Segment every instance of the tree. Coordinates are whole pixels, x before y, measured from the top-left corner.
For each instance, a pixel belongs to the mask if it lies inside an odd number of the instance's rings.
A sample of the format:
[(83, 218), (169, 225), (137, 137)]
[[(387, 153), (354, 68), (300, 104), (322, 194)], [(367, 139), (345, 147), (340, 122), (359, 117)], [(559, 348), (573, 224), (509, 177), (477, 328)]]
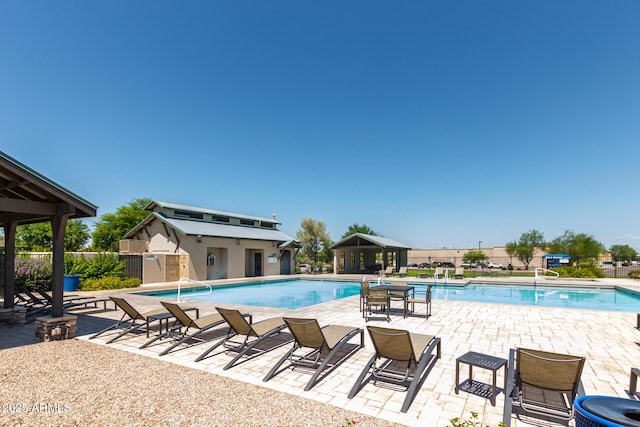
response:
[(123, 237), (127, 233), (148, 216), (149, 212), (144, 209), (153, 200), (145, 198), (133, 199), (128, 205), (120, 206), (115, 213), (108, 213), (101, 216), (97, 222), (92, 236), (94, 248), (98, 250), (118, 252), (119, 248), (119, 242)]
[[(16, 244), (34, 251), (51, 251), (53, 247), (53, 234), (50, 222), (37, 223), (19, 226), (16, 230)], [(90, 233), (88, 225), (79, 219), (72, 219), (67, 221), (64, 240), (64, 247), (65, 251), (76, 251), (85, 247), (90, 238)]]
[(510, 257), (516, 257), (525, 265), (525, 269), (528, 270), (536, 248), (544, 249), (546, 245), (543, 234), (537, 230), (533, 229), (524, 233), (520, 236), (519, 240), (507, 243), (505, 248), (507, 253)]
[(479, 250), (468, 250), (463, 256), (463, 262), (468, 263), (475, 263), (483, 260), (487, 258), (486, 254), (485, 253)]
[(551, 253), (561, 253), (568, 254), (571, 258), (573, 262), (580, 263), (580, 261), (591, 259), (596, 259), (604, 249), (604, 245), (596, 240), (593, 236), (584, 233), (576, 234), (570, 230), (566, 230), (563, 235), (556, 238), (547, 245), (547, 250)]
[(378, 234), (367, 226), (366, 224), (361, 225), (354, 223), (353, 225), (349, 226), (348, 230), (345, 232), (341, 238), (342, 239), (354, 234), (357, 233), (365, 234), (373, 236), (378, 236)]
[(628, 245), (621, 245), (617, 244), (611, 246), (609, 250), (611, 254), (612, 258), (615, 262), (626, 262), (635, 260), (638, 254), (635, 249)]
[(314, 265), (318, 264), (319, 258), (322, 253), (326, 256), (331, 244), (331, 240), (326, 229), (325, 223), (321, 221), (316, 221), (305, 217), (301, 222), (300, 228), (295, 235), (301, 244), (303, 254), (311, 260)]

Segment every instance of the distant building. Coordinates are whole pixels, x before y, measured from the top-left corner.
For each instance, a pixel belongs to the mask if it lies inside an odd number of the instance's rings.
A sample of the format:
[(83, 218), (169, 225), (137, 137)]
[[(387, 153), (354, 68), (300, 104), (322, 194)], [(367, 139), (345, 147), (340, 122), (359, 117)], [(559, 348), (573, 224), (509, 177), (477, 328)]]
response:
[(295, 251), (300, 247), (297, 239), (277, 229), (280, 223), (274, 218), (259, 217), (158, 201), (154, 201), (145, 208), (152, 213), (131, 230), (120, 243), (120, 254), (142, 254), (143, 283), (174, 281), (184, 278), (205, 280), (293, 274), (295, 270)]

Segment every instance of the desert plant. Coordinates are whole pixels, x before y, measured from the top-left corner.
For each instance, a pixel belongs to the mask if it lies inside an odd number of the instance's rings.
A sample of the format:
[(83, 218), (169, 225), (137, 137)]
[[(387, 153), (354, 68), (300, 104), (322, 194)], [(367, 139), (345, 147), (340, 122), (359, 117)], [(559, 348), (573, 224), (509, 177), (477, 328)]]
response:
[[(462, 419), (457, 417), (450, 419), (450, 423), (445, 427), (481, 427), (481, 423), (478, 420), (478, 413), (472, 412), (468, 419)], [(500, 422), (497, 427), (504, 427), (506, 426), (504, 422)], [(491, 427), (487, 425), (486, 425), (486, 427)]]

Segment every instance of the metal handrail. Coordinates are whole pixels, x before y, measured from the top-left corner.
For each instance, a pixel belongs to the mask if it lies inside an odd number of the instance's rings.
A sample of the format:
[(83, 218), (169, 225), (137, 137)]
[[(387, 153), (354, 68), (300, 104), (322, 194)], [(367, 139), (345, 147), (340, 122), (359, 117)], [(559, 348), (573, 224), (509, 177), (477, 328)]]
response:
[(209, 291), (206, 293), (201, 293), (195, 294), (192, 296), (207, 295), (211, 294), (213, 290), (211, 286), (208, 284), (188, 278), (180, 278), (179, 283), (178, 281), (177, 299), (177, 303), (184, 302), (185, 300), (181, 301), (180, 297), (181, 293), (181, 287), (182, 281), (186, 281), (203, 285), (209, 288)]
[[(536, 284), (539, 279), (540, 275), (539, 276), (539, 271), (541, 271), (545, 273), (551, 273), (555, 275), (555, 276), (551, 278), (557, 278), (561, 276), (558, 272), (554, 271), (544, 268), (540, 267), (536, 267), (534, 271), (534, 285)], [(544, 279), (547, 277), (543, 274), (541, 277)]]

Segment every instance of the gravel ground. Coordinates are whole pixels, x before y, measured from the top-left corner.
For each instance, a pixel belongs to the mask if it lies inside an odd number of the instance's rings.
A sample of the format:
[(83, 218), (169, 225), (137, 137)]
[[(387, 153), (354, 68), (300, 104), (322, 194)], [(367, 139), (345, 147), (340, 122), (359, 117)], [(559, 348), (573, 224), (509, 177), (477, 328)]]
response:
[(302, 398), (248, 384), (212, 374), (78, 340), (66, 340), (27, 345), (0, 351), (0, 426), (89, 426), (161, 426), (347, 426), (353, 419), (357, 426), (395, 426), (399, 425)]

